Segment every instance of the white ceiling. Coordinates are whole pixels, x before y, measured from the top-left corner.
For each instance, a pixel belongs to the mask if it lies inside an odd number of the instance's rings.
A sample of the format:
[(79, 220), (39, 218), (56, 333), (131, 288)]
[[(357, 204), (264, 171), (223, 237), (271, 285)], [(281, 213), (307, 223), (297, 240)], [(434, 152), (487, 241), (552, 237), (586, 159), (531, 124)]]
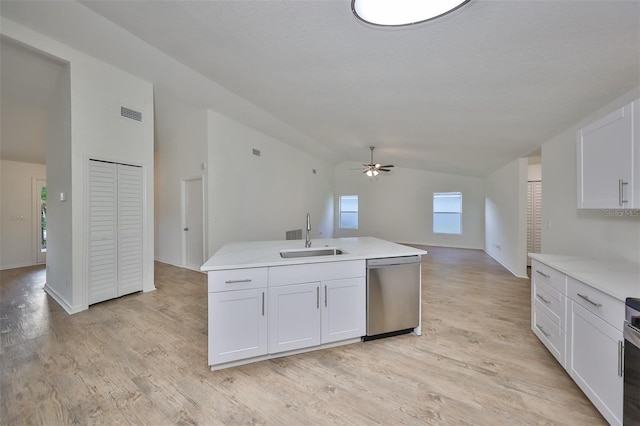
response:
[[(640, 1), (529, 0), (493, 1), (475, 0), (444, 18), (407, 28), (386, 29), (368, 26), (355, 20), (348, 1), (173, 1), (86, 1), (81, 4), (295, 129), (302, 137), (322, 145), (331, 161), (369, 161), (369, 145), (376, 145), (376, 161), (414, 168), (482, 176), (519, 157), (524, 156), (577, 121), (640, 84)], [(98, 39), (99, 26), (78, 23), (78, 15), (61, 13), (52, 20), (53, 12), (69, 7), (68, 2), (3, 2), (0, 14), (86, 52), (94, 44), (94, 56), (116, 56), (131, 47), (118, 40)], [(145, 56), (119, 56), (123, 69), (143, 67), (123, 62), (145, 61)], [(212, 97), (209, 107), (225, 114), (225, 105)], [(36, 16), (37, 8), (47, 12)]]

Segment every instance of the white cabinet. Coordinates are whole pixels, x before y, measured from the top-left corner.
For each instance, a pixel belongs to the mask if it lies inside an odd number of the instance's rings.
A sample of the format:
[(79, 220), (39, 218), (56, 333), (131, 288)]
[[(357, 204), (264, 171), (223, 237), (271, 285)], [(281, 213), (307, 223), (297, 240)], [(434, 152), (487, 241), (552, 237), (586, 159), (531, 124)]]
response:
[(250, 362), (259, 359), (267, 359), (294, 351), (312, 350), (326, 344), (350, 343), (366, 334), (366, 260), (348, 261), (212, 271), (208, 272), (208, 325), (209, 329), (208, 360), (213, 369)]
[(531, 273), (532, 330), (541, 341), (567, 371), (571, 377), (611, 425), (622, 425), (623, 394), (623, 342), (622, 331), (625, 307), (623, 302), (601, 291), (536, 260), (532, 260)]
[(577, 206), (582, 209), (640, 209), (640, 129), (640, 100), (637, 100), (583, 128), (578, 132), (577, 155)]
[(326, 263), (272, 267), (269, 271), (269, 352), (272, 354), (356, 338), (366, 335), (366, 294), (365, 265), (364, 261), (347, 261)]
[(208, 365), (215, 365), (268, 354), (268, 345), (267, 278), (267, 268), (249, 268), (233, 270), (213, 271), (208, 273)]
[(266, 288), (209, 293), (208, 308), (209, 345), (208, 358), (209, 365), (214, 365), (232, 361), (264, 355), (268, 353), (267, 330), (268, 324), (265, 301), (267, 289)]
[(566, 352), (565, 348), (566, 326), (566, 275), (537, 261), (533, 260), (531, 267), (531, 276), (532, 330), (563, 367), (566, 367)]
[(321, 282), (324, 293), (322, 310), (321, 341), (324, 344), (352, 338), (357, 338), (366, 334), (366, 282), (364, 277)]
[(570, 316), (571, 330), (569, 344), (569, 374), (609, 423), (613, 425), (621, 425), (623, 408), (622, 346), (623, 339), (622, 332), (610, 325), (575, 302), (571, 302)]
[(624, 318), (624, 303), (598, 290), (568, 276), (567, 282), (568, 296), (571, 300), (570, 313), (568, 320), (570, 332), (567, 347), (568, 354), (567, 369), (570, 375), (610, 424), (622, 424), (623, 396), (623, 339), (622, 330)]
[(307, 347), (320, 345), (321, 340), (320, 325), (321, 312), (320, 307), (320, 282), (281, 286), (270, 288), (269, 295), (269, 353), (276, 353), (299, 349)]

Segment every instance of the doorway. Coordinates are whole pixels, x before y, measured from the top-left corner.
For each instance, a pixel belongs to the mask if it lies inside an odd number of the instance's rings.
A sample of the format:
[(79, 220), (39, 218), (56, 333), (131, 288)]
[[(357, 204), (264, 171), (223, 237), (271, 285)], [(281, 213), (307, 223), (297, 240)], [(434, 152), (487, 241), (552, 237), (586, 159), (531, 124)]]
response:
[(34, 202), (34, 215), (35, 233), (34, 231), (35, 241), (34, 243), (35, 251), (36, 264), (46, 263), (47, 241), (47, 194), (46, 181), (42, 179), (35, 179), (33, 190)]
[(183, 266), (189, 269), (198, 270), (204, 262), (204, 203), (203, 180), (201, 176), (196, 178), (184, 179), (182, 182), (182, 192), (183, 206), (182, 211), (183, 221), (182, 254)]

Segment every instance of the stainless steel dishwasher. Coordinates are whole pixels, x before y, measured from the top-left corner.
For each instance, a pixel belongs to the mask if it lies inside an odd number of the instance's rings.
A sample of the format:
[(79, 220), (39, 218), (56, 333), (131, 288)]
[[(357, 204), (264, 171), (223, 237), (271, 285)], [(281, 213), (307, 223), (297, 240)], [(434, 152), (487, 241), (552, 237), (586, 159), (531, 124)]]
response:
[(367, 332), (364, 341), (409, 332), (420, 324), (420, 255), (388, 258), (372, 259), (367, 260)]

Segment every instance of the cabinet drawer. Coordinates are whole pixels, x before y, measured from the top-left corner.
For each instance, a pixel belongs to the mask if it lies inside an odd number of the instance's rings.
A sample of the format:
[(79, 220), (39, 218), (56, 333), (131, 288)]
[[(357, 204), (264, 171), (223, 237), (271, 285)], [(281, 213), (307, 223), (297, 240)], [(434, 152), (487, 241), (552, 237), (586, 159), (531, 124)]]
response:
[(533, 305), (541, 309), (561, 330), (566, 331), (566, 299), (565, 295), (559, 292), (554, 288), (542, 282), (536, 282), (532, 288), (532, 297)]
[(554, 269), (535, 260), (532, 260), (531, 267), (531, 274), (534, 285), (540, 282), (552, 287), (562, 294), (566, 294), (566, 276), (562, 273)]
[(208, 292), (214, 292), (236, 290), (243, 290), (263, 287), (267, 287), (267, 279), (268, 275), (267, 268), (245, 268), (243, 269), (238, 269), (215, 271), (208, 272)]
[(366, 265), (365, 260), (355, 260), (351, 261), (343, 261), (280, 266), (269, 267), (269, 286), (275, 286), (342, 279), (360, 277), (366, 276)]
[(561, 365), (565, 368), (565, 332), (536, 306), (534, 306), (532, 329), (536, 335), (552, 354)]
[(623, 302), (608, 295), (586, 284), (569, 277), (568, 280), (568, 297), (578, 304), (602, 319), (609, 324), (618, 330), (622, 332), (625, 315), (625, 307)]

